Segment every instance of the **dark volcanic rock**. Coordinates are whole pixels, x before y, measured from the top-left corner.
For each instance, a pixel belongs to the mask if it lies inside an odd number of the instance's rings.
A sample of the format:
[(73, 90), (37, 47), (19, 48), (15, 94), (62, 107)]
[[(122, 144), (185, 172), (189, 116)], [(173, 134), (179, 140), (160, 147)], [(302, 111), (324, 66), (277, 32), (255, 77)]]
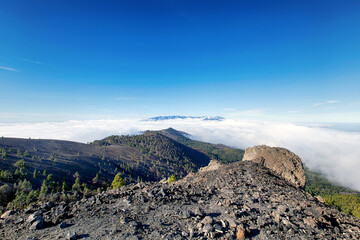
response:
[(301, 159), (297, 155), (290, 151), (284, 148), (274, 147), (269, 147), (264, 145), (246, 148), (243, 160), (246, 161), (252, 161), (260, 164), (268, 168), (273, 171), (278, 175), (283, 178), (296, 187), (304, 187), (306, 182), (305, 173), (302, 164)]
[[(185, 178), (171, 184), (165, 183), (142, 183), (126, 186), (120, 189), (100, 193), (93, 198), (100, 200), (101, 204), (89, 204), (91, 198), (75, 202), (63, 203), (53, 206), (41, 213), (36, 212), (31, 216), (23, 212), (17, 213), (14, 219), (0, 219), (0, 239), (72, 239), (76, 238), (105, 239), (236, 239), (360, 239), (360, 220), (340, 212), (335, 208), (327, 206), (302, 190), (291, 185), (286, 181), (273, 175), (270, 170), (256, 163), (246, 161), (222, 166), (216, 169), (189, 175)], [(50, 216), (42, 228), (33, 231), (29, 231), (29, 222), (13, 223), (20, 217), (32, 221), (40, 216)], [(51, 223), (51, 218), (60, 208), (69, 213), (66, 218), (67, 227), (62, 229), (56, 224)]]

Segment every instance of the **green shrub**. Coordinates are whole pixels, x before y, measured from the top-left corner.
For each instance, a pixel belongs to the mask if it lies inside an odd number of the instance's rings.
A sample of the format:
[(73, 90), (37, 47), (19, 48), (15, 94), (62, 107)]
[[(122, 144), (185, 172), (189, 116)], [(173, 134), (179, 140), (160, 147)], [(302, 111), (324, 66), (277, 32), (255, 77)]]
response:
[(168, 183), (171, 183), (177, 181), (176, 177), (174, 176), (176, 175), (171, 175), (171, 176), (168, 181)]

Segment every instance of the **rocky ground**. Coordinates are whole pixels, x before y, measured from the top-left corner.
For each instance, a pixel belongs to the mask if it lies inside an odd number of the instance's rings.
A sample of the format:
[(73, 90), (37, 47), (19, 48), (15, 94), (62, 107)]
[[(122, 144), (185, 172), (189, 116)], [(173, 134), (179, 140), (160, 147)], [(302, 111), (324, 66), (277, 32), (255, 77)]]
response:
[(75, 202), (64, 203), (45, 203), (31, 207), (25, 211), (5, 214), (0, 221), (0, 239), (7, 239), (103, 239), (246, 239), (360, 239), (360, 221), (320, 202), (302, 190), (292, 186), (282, 179), (274, 175), (266, 168), (249, 161), (210, 168), (213, 170), (202, 169), (199, 173), (189, 175), (185, 178), (174, 183), (142, 183), (126, 186), (120, 189), (104, 192), (92, 197)]

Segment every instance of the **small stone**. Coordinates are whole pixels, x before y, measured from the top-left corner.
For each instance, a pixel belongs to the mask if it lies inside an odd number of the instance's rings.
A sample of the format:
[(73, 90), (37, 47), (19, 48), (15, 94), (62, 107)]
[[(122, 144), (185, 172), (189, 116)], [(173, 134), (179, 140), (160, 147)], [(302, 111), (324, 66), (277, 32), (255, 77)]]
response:
[(132, 226), (130, 227), (136, 228), (138, 224), (136, 221), (131, 221), (130, 223), (129, 221), (129, 226)]
[(225, 220), (220, 220), (221, 224), (223, 228), (227, 228), (228, 226), (228, 222)]
[(317, 225), (315, 221), (315, 220), (310, 217), (306, 218), (303, 220), (304, 223), (312, 228), (318, 227), (317, 226)]
[(24, 210), (25, 215), (26, 214), (30, 214), (28, 213), (34, 212), (34, 205), (32, 205), (30, 206)]
[(210, 216), (206, 216), (201, 222), (201, 223), (206, 224), (212, 224), (213, 222), (213, 218)]
[(27, 218), (26, 222), (30, 224), (31, 224), (39, 219), (40, 216), (34, 213), (32, 214)]
[(277, 210), (277, 213), (281, 214), (279, 215), (283, 214), (289, 210), (287, 206), (285, 205), (281, 205), (279, 207), (278, 205), (276, 212)]
[(216, 224), (213, 226), (216, 232), (223, 233), (222, 227), (218, 224)]
[(157, 193), (163, 197), (167, 196), (166, 195), (166, 193), (165, 193), (163, 188), (161, 188), (161, 190)]
[(321, 196), (315, 196), (315, 197), (318, 201), (322, 203), (326, 203), (326, 200)]
[(128, 219), (125, 217), (121, 217), (120, 220), (120, 224), (124, 224), (128, 222)]
[(224, 202), (224, 206), (229, 207), (230, 207), (231, 203), (231, 200), (230, 199), (226, 199)]
[(2, 216), (0, 217), (4, 219), (9, 217), (10, 216), (15, 214), (17, 212), (14, 210), (9, 210), (7, 211), (1, 215)]
[(263, 218), (260, 216), (258, 216), (257, 221), (257, 223), (260, 227), (264, 225), (265, 224)]
[(285, 219), (283, 219), (282, 222), (285, 226), (291, 226), (291, 224), (289, 220)]
[(236, 236), (236, 240), (244, 240), (245, 238), (245, 230), (242, 226), (238, 226), (237, 229)]
[(70, 231), (72, 232), (68, 232), (66, 236), (66, 239), (69, 240), (76, 240), (78, 238), (78, 234), (76, 232)]
[(192, 212), (193, 214), (193, 215), (202, 217), (204, 214), (203, 210), (199, 207), (195, 207)]
[(232, 228), (236, 228), (238, 224), (236, 223), (234, 219), (230, 218), (227, 218), (226, 221), (230, 224), (228, 225)]
[(44, 222), (43, 218), (41, 217), (40, 217), (35, 221), (33, 222), (29, 229), (32, 230), (39, 229), (43, 226)]
[(252, 196), (253, 198), (258, 199), (260, 198), (260, 193), (259, 192), (255, 192)]
[(181, 212), (180, 217), (180, 218), (185, 219), (190, 218), (190, 214), (189, 211), (185, 210)]
[(124, 239), (127, 240), (139, 240), (139, 238), (135, 235), (131, 235), (133, 236), (130, 236)]
[(67, 227), (68, 226), (66, 222), (62, 222), (59, 226), (60, 229), (63, 229)]
[(189, 237), (192, 238), (194, 234), (194, 229), (191, 227), (189, 227), (188, 231), (189, 229)]
[(161, 236), (160, 233), (156, 230), (152, 232), (149, 237), (151, 239), (157, 240), (160, 239)]
[(20, 218), (15, 221), (14, 223), (17, 224), (24, 222), (24, 219), (20, 217)]
[(48, 209), (50, 206), (48, 203), (44, 202), (42, 204), (41, 202), (40, 208), (43, 209)]
[(210, 239), (214, 239), (216, 234), (215, 232), (210, 232), (208, 235)]
[(214, 231), (214, 230), (213, 226), (209, 224), (205, 224), (203, 228), (203, 232), (205, 233), (209, 233), (213, 231)]

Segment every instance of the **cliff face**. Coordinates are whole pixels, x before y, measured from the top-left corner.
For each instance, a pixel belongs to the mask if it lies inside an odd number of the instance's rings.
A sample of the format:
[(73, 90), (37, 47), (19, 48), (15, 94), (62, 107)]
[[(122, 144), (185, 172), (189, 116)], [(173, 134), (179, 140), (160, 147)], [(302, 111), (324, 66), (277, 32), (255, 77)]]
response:
[(50, 203), (33, 206), (23, 212), (12, 213), (0, 220), (0, 239), (74, 239), (79, 238), (100, 239), (245, 239), (360, 239), (360, 221), (320, 202), (302, 190), (294, 187), (284, 180), (273, 175), (271, 171), (263, 166), (249, 161), (245, 161), (226, 165), (214, 167), (198, 173), (189, 175), (185, 178), (171, 184), (165, 183), (142, 183), (126, 186), (120, 189), (103, 192), (97, 195), (74, 202)]
[(246, 161), (252, 161), (262, 165), (273, 171), (277, 175), (285, 179), (291, 184), (296, 187), (304, 187), (306, 182), (305, 172), (300, 158), (292, 152), (284, 148), (274, 147), (270, 147), (263, 145), (246, 148), (243, 160)]

